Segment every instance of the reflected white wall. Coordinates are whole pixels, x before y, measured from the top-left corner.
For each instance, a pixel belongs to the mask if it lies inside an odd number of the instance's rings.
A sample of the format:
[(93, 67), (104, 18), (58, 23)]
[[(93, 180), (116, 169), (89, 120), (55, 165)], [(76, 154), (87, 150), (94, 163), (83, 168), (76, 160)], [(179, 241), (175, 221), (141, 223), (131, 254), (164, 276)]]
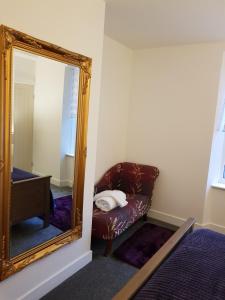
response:
[(52, 175), (52, 183), (59, 185), (60, 177), (60, 158), (61, 128), (63, 99), (64, 77), (65, 65), (59, 62), (39, 57), (36, 63), (35, 85), (34, 98), (34, 116), (33, 153), (33, 172), (39, 175)]

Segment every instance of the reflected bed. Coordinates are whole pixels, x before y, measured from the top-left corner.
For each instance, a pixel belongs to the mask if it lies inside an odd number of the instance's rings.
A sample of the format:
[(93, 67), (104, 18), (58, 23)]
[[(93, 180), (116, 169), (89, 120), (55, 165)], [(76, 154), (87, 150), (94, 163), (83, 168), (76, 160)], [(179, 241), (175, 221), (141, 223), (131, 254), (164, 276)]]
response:
[(44, 220), (44, 227), (47, 227), (49, 224), (49, 217), (51, 209), (53, 209), (53, 199), (52, 194), (50, 188), (50, 180), (51, 176), (47, 176), (41, 177), (17, 168), (13, 168), (13, 171), (11, 175), (12, 180), (11, 183), (11, 195), (10, 216), (10, 220), (11, 226), (25, 220), (33, 217), (42, 216)]

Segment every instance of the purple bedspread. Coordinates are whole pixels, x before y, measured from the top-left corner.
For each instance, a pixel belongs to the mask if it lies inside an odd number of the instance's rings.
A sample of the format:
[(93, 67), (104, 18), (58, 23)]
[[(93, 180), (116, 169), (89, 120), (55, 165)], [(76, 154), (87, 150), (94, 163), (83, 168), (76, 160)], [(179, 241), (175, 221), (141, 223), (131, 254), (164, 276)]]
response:
[(63, 231), (67, 231), (67, 230), (71, 229), (71, 219), (72, 199), (72, 195), (68, 195), (70, 196), (66, 196), (55, 199), (55, 203), (54, 214), (52, 213), (50, 216), (50, 223), (56, 227), (57, 227)]
[(17, 168), (13, 168), (13, 172), (11, 173), (12, 181), (16, 182), (17, 181), (24, 180), (32, 178), (38, 177), (38, 176), (23, 170)]
[(201, 229), (195, 231), (187, 236), (180, 244), (177, 248), (161, 266), (148, 282), (141, 289), (134, 298), (136, 300), (145, 300), (149, 299), (154, 300), (225, 300), (225, 235), (220, 234), (206, 229)]

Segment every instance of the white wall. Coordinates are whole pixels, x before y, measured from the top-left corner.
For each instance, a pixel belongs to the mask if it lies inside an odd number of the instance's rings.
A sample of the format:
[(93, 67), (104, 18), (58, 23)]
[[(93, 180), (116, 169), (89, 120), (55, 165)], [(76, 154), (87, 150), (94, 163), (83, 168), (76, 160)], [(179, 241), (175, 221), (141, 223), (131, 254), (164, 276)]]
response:
[(33, 123), (34, 101), (34, 86), (29, 84), (13, 83), (13, 105), (12, 109), (13, 129), (13, 134), (12, 138), (13, 142), (13, 151), (11, 154), (13, 158), (12, 165), (17, 168), (30, 172), (32, 172), (33, 158)]
[(115, 164), (126, 160), (126, 145), (128, 114), (130, 96), (132, 61), (132, 51), (121, 44), (105, 36), (104, 39), (102, 73), (101, 95), (100, 100), (100, 111), (98, 129), (97, 163), (96, 164), (96, 181), (109, 168)]
[[(216, 131), (218, 118), (225, 92), (225, 63), (223, 59), (225, 48), (225, 43), (194, 44), (190, 45), (158, 48), (133, 51), (106, 36), (104, 40), (102, 80), (100, 110), (96, 175), (96, 180), (111, 166), (117, 162), (124, 160), (156, 165), (161, 170), (154, 192), (152, 207), (149, 215), (178, 225), (189, 216), (195, 216), (198, 222), (214, 229), (225, 232), (225, 222), (224, 213), (225, 209), (224, 190), (212, 188), (212, 184), (217, 176), (221, 140)], [(209, 167), (211, 148), (212, 148), (210, 171)], [(130, 75), (131, 73), (131, 81), (127, 81)], [(221, 73), (223, 63), (224, 67)]]
[(64, 165), (63, 179), (61, 179), (62, 184), (63, 186), (67, 186), (71, 187), (73, 186), (74, 170), (74, 165), (75, 161), (74, 156), (66, 155), (65, 156), (63, 161)]
[(40, 175), (52, 175), (51, 181), (59, 186), (60, 182), (61, 156), (61, 139), (62, 121), (63, 99), (64, 86), (65, 64), (52, 60), (43, 57), (39, 57), (36, 62), (35, 83), (34, 99), (33, 138), (33, 173)]
[[(89, 117), (87, 162), (86, 167), (84, 197), (84, 216), (83, 237), (79, 240), (62, 248), (56, 252), (32, 264), (17, 274), (0, 283), (0, 299), (8, 300), (23, 299), (37, 299), (46, 292), (87, 262), (91, 257), (89, 250), (91, 234), (92, 208), (93, 203), (92, 198), (93, 192), (92, 187), (94, 183), (96, 152), (96, 142), (99, 102), (100, 81), (104, 20), (105, 3), (101, 0), (65, 0), (64, 2), (57, 0), (47, 0), (43, 2), (32, 0), (15, 1), (11, 0), (6, 1), (0, 0), (1, 9), (0, 14), (0, 23), (10, 26), (24, 32), (71, 50), (88, 56), (93, 58), (91, 90)], [(33, 291), (33, 294), (28, 294)]]
[(17, 54), (21, 52), (17, 50), (15, 55), (14, 56), (14, 82), (16, 83), (25, 84), (34, 85), (35, 79), (34, 77), (35, 73), (35, 63), (33, 60), (22, 57)]
[[(195, 216), (200, 224), (203, 220), (204, 206), (212, 138), (214, 127), (214, 122), (223, 52), (225, 48), (225, 43), (217, 44), (205, 44), (158, 48), (147, 50), (135, 51), (134, 58), (133, 78), (129, 116), (127, 152), (127, 160), (154, 165), (160, 168), (160, 173), (154, 193), (152, 208), (155, 216), (174, 216), (180, 219), (190, 216)], [(214, 221), (220, 222), (221, 217)], [(221, 199), (222, 195), (217, 195)]]

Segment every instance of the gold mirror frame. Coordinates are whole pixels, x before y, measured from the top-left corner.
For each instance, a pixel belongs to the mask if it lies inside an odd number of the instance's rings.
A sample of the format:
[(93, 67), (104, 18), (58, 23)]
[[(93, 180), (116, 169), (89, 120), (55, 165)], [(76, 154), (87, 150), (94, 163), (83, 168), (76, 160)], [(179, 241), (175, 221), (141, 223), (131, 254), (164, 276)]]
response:
[[(42, 257), (51, 253), (66, 244), (80, 238), (82, 234), (82, 221), (83, 199), (85, 164), (87, 148), (86, 145), (87, 132), (88, 104), (90, 87), (91, 69), (92, 60), (85, 56), (71, 52), (55, 45), (38, 39), (0, 24), (0, 280), (4, 279)], [(48, 58), (79, 67), (80, 71), (80, 77), (78, 103), (78, 114), (76, 140), (75, 162), (74, 175), (72, 214), (72, 224), (71, 229), (60, 235), (13, 258), (9, 258), (9, 231), (10, 223), (9, 218), (11, 179), (11, 173), (10, 169), (11, 163), (10, 147), (11, 143), (11, 98), (12, 76), (12, 51), (14, 48), (22, 50)]]

